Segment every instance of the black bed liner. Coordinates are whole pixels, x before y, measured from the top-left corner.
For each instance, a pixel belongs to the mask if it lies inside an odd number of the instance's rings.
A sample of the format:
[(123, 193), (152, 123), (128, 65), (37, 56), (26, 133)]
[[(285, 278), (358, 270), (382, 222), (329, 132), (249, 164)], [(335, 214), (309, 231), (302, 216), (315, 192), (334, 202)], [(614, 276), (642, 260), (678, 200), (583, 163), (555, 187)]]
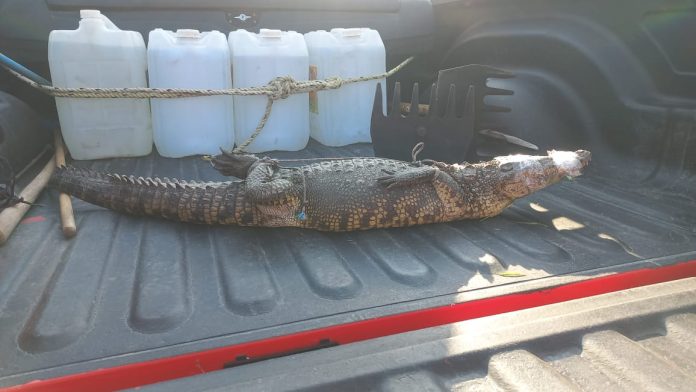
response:
[[(20, 225), (9, 242), (0, 251), (0, 319), (0, 386), (215, 347), (330, 325), (462, 301), (477, 295), (489, 296), (558, 284), (554, 276), (568, 275), (570, 279), (585, 279), (613, 269), (645, 268), (645, 260), (696, 251), (694, 201), (690, 194), (675, 195), (668, 189), (605, 176), (609, 166), (634, 165), (605, 157), (596, 159), (584, 176), (521, 199), (497, 218), (400, 229), (347, 233), (326, 233), (297, 229), (263, 229), (199, 226), (121, 215), (77, 200), (74, 205), (79, 231), (75, 240), (65, 240), (60, 232), (55, 192), (47, 191), (28, 215), (29, 222)], [(222, 179), (206, 162), (198, 158), (167, 159), (154, 155), (145, 158), (76, 162), (103, 171), (207, 180)], [(332, 148), (312, 144), (300, 153), (276, 153), (276, 157), (306, 157), (372, 154), (369, 144)], [(523, 276), (504, 277), (506, 271), (520, 272)], [(688, 259), (686, 255), (671, 257), (675, 261)]]

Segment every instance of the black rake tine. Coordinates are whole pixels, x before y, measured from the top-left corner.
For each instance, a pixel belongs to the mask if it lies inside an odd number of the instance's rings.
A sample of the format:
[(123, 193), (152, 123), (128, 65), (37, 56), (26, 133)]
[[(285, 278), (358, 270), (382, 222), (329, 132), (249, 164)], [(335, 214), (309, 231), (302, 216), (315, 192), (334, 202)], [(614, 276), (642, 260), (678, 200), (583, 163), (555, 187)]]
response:
[(507, 96), (514, 95), (514, 91), (506, 89), (491, 87), (486, 86), (485, 93), (485, 95), (490, 95)]
[(411, 104), (409, 114), (409, 116), (419, 116), (419, 85), (417, 82), (413, 84), (412, 93)]
[(385, 114), (383, 107), (383, 100), (382, 83), (378, 83), (376, 88), (372, 114), (373, 118), (376, 114), (381, 114), (383, 118)]
[(456, 117), (456, 88), (454, 84), (450, 84), (449, 92), (444, 117), (447, 118)]
[(429, 108), (427, 115), (428, 116), (433, 116), (438, 114), (437, 112), (438, 108), (437, 97), (437, 84), (433, 82), (430, 93)]
[(390, 110), (388, 114), (390, 116), (401, 116), (400, 104), (401, 96), (400, 86), (400, 82), (396, 82), (394, 87), (392, 103)]
[(476, 110), (476, 89), (474, 85), (470, 85), (467, 91), (464, 104), (464, 109), (463, 116), (465, 119), (469, 128), (473, 130), (475, 126)]

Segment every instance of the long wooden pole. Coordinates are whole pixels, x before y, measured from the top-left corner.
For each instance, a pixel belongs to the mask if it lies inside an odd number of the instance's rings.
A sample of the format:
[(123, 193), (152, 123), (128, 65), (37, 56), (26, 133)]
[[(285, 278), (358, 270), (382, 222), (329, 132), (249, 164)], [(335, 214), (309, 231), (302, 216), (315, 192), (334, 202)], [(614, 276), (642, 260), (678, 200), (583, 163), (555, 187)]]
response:
[[(66, 238), (71, 238), (75, 236), (77, 231), (71, 199), (69, 195), (61, 192), (59, 195), (59, 206), (62, 225), (62, 232)], [(66, 163), (65, 158), (65, 151), (60, 131), (56, 130), (54, 133), (55, 155), (55, 165), (58, 167), (65, 166)]]

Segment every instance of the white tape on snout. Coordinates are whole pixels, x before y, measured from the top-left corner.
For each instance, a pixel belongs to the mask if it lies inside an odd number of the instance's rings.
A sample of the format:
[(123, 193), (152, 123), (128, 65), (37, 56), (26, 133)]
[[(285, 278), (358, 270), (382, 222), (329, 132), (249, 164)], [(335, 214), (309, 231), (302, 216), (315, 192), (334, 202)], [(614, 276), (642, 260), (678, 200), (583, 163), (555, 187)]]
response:
[(548, 151), (549, 156), (553, 159), (554, 163), (558, 168), (563, 170), (568, 175), (575, 177), (581, 175), (582, 164), (576, 152), (568, 151), (555, 151), (551, 150), (553, 151)]

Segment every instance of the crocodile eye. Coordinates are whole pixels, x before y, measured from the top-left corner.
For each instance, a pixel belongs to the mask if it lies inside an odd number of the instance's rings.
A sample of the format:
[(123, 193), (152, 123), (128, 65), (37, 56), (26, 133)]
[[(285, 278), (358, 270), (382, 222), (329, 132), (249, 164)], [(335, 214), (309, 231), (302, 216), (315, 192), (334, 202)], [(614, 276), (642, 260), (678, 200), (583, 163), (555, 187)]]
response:
[(505, 163), (501, 165), (500, 166), (500, 170), (503, 172), (507, 172), (512, 170), (513, 168), (513, 164), (508, 162), (509, 163)]

